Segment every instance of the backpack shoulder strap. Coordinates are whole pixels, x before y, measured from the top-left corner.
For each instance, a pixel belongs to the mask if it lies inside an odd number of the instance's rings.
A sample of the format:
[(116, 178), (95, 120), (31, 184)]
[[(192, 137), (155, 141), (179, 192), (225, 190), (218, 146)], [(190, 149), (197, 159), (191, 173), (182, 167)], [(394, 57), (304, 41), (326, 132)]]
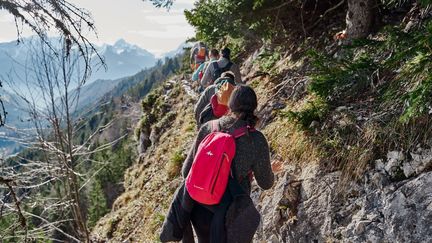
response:
[(242, 127), (235, 130), (234, 131), (232, 134), (232, 135), (234, 138), (238, 138), (243, 136), (247, 134), (248, 132), (252, 132), (256, 131), (256, 129), (249, 126), (244, 126), (246, 127)]
[(211, 131), (214, 132), (218, 132), (220, 129), (218, 120), (212, 120), (211, 122), (210, 120), (211, 127)]
[(230, 60), (227, 65), (223, 68), (222, 69), (222, 73), (227, 71), (231, 71), (230, 70), (233, 65), (233, 64)]
[(233, 62), (230, 61), (225, 68), (228, 70), (230, 70), (233, 65)]
[(215, 61), (212, 63), (214, 70), (215, 70), (219, 69), (219, 65), (218, 65), (217, 61)]

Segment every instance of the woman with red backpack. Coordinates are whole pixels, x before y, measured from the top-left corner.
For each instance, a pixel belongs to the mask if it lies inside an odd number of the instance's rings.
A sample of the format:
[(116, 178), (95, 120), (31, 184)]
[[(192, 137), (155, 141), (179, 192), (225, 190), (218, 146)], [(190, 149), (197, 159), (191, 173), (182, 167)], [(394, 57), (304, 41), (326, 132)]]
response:
[[(183, 165), (182, 174), (187, 181), (177, 192), (169, 213), (165, 221), (161, 236), (162, 242), (183, 238), (183, 242), (194, 242), (188, 222), (192, 223), (200, 243), (238, 242), (243, 243), (251, 242), (260, 220), (259, 214), (256, 210), (249, 196), (251, 189), (251, 181), (254, 176), (258, 185), (265, 190), (271, 188), (274, 182), (274, 175), (271, 169), (269, 146), (265, 136), (255, 129), (258, 119), (254, 113), (257, 107), (257, 98), (253, 89), (247, 86), (241, 85), (235, 88), (229, 101), (230, 115), (221, 118), (207, 123), (202, 126), (196, 139)], [(229, 172), (227, 178), (217, 179), (222, 174), (228, 173), (220, 169), (228, 166), (224, 163), (229, 163), (228, 168)], [(221, 165), (213, 166), (218, 160), (213, 160), (212, 156), (217, 158), (219, 154), (223, 154)], [(228, 151), (217, 151), (217, 149), (226, 144), (230, 145), (234, 151), (230, 151), (230, 147), (224, 148)], [(216, 146), (218, 137), (225, 139), (223, 145)], [(216, 195), (224, 185), (226, 189), (223, 194)], [(173, 231), (177, 237), (168, 237)], [(203, 160), (206, 155), (210, 157), (207, 161)]]

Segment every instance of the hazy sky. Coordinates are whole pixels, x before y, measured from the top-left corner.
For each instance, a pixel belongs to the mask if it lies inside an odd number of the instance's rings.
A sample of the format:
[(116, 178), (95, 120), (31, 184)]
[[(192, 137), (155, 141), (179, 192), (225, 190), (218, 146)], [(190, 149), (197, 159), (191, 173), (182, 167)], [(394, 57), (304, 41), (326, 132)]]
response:
[[(158, 54), (176, 49), (179, 45), (189, 37), (194, 36), (194, 30), (187, 22), (184, 16), (183, 10), (192, 8), (194, 0), (176, 0), (173, 7), (169, 12), (165, 9), (156, 9), (150, 3), (139, 0), (69, 0), (78, 6), (85, 8), (91, 12), (97, 28), (99, 39), (93, 38), (89, 38), (93, 41), (99, 44), (106, 43), (112, 44), (119, 39), (122, 38), (131, 43), (139, 46), (153, 53)], [(16, 40), (16, 31), (13, 19), (6, 11), (0, 10), (0, 42)], [(30, 35), (32, 33), (25, 31), (24, 36)]]

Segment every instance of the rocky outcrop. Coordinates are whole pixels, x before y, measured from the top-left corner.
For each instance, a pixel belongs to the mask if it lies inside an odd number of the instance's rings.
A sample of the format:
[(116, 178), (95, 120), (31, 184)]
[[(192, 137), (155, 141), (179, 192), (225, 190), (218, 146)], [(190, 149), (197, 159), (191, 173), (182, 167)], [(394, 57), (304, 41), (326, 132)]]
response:
[[(407, 160), (403, 153), (396, 151), (389, 152), (386, 161), (376, 161), (376, 167), (367, 173), (361, 183), (353, 183), (341, 189), (340, 183), (342, 174), (337, 172), (322, 174), (319, 166), (313, 165), (305, 166), (299, 173), (299, 168), (285, 168), (286, 172), (277, 175), (277, 183), (271, 191), (262, 192), (255, 188), (254, 198), (261, 211), (263, 220), (256, 238), (256, 242), (432, 242), (432, 186), (432, 172), (424, 172), (432, 158), (430, 150), (422, 150), (421, 153), (411, 153), (412, 159)], [(399, 173), (404, 173), (406, 177), (413, 176), (399, 182), (400, 177)], [(295, 179), (294, 174), (299, 175)], [(409, 164), (410, 170), (406, 169)]]
[(151, 146), (152, 143), (150, 139), (150, 135), (148, 129), (143, 129), (140, 131), (140, 135), (138, 141), (139, 141), (138, 148), (138, 154), (142, 154), (146, 152), (147, 148)]

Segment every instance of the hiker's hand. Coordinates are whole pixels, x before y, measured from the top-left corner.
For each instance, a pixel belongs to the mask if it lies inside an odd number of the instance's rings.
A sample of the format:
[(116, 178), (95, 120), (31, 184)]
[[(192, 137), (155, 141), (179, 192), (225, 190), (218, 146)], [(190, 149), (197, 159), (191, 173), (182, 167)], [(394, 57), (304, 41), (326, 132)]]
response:
[(283, 162), (278, 160), (274, 160), (273, 162), (272, 160), (271, 168), (272, 166), (272, 171), (275, 173), (281, 172), (283, 169)]
[(227, 82), (223, 84), (218, 91), (217, 95), (218, 101), (219, 104), (223, 105), (228, 106), (228, 103), (231, 95), (234, 89), (234, 86)]

